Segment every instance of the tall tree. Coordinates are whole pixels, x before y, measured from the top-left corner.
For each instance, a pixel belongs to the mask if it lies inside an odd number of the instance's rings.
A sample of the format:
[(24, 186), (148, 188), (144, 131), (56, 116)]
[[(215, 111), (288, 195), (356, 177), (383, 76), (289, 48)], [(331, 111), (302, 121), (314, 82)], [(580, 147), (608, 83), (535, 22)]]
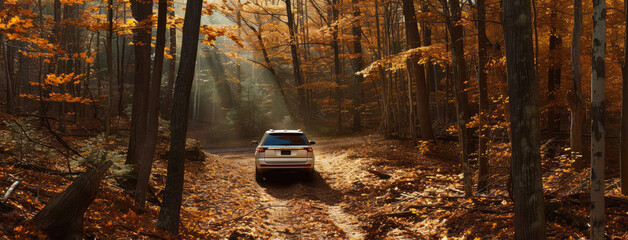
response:
[[(570, 133), (570, 145), (573, 152), (583, 154), (582, 133), (585, 117), (585, 103), (583, 97), (581, 87), (581, 74), (580, 53), (580, 49), (582, 33), (582, 0), (574, 0), (574, 22), (571, 54), (572, 60), (572, 89), (569, 90), (567, 94), (567, 98), (571, 116)], [(583, 168), (583, 158), (577, 158), (575, 165), (576, 169), (579, 170)]]
[(290, 43), (291, 55), (292, 59), (293, 71), (299, 99), (300, 113), (306, 128), (310, 127), (309, 126), (309, 110), (307, 107), (307, 101), (305, 93), (305, 89), (301, 87), (304, 83), (303, 79), (303, 75), (297, 45), (296, 31), (295, 28), (294, 15), (292, 11), (292, 7), (291, 0), (285, 0), (286, 7), (287, 21), (289, 31), (290, 39)]
[(605, 239), (605, 235), (604, 230), (605, 226), (604, 211), (604, 190), (605, 132), (605, 70), (606, 32), (606, 9), (604, 0), (593, 0), (593, 33), (592, 56), (591, 105), (591, 166), (590, 183), (591, 188), (590, 197), (591, 201), (590, 206), (590, 229), (591, 233), (590, 238), (594, 240), (600, 240)]
[[(414, 54), (406, 61), (410, 75), (414, 80), (416, 89), (417, 99), (417, 114), (421, 131), (421, 135), (424, 140), (433, 140), (434, 136), (432, 128), (431, 118), (429, 104), (429, 94), (425, 77), (425, 69), (423, 65), (419, 65), (418, 61), (421, 56), (418, 54)], [(410, 49), (421, 47), (421, 42), (413, 0), (403, 0), (403, 12), (405, 19), (407, 48)]]
[(478, 61), (477, 76), (479, 92), (479, 114), (480, 124), (478, 132), (479, 138), (478, 148), (479, 168), (477, 192), (483, 192), (488, 190), (489, 165), (488, 158), (486, 154), (488, 134), (487, 128), (485, 127), (488, 123), (488, 117), (489, 105), (487, 89), (487, 80), (486, 65), (488, 61), (487, 52), (487, 45), (488, 41), (485, 24), (486, 11), (485, 0), (476, 0), (477, 10), (478, 53)]
[[(362, 70), (364, 63), (362, 52), (362, 47), (361, 40), (362, 30), (360, 22), (360, 17), (361, 13), (359, 7), (359, 0), (352, 0), (354, 22), (352, 24), (352, 28), (351, 32), (353, 36), (353, 52), (356, 56), (352, 57), (352, 62), (354, 73)], [(362, 95), (361, 84), (363, 80), (363, 76), (360, 74), (354, 74), (353, 77), (352, 95), (353, 99), (353, 132), (357, 132), (361, 131), (361, 115)]]
[[(169, 113), (173, 90), (175, 78), (176, 63), (177, 55), (176, 53), (177, 49), (177, 37), (176, 33), (177, 29), (173, 22), (172, 26), (170, 27), (169, 36), (169, 42), (170, 46), (169, 53), (171, 57), (169, 60), (168, 78), (166, 87), (165, 92), (166, 92), (163, 100), (162, 117), (165, 119), (169, 119)], [(169, 0), (168, 3), (169, 7), (168, 14), (173, 21), (175, 20), (174, 0)]]
[(469, 131), (466, 126), (466, 123), (469, 118), (469, 109), (467, 87), (468, 77), (466, 71), (466, 65), (464, 57), (463, 27), (460, 23), (461, 17), (461, 9), (459, 0), (449, 0), (449, 17), (448, 26), (451, 39), (454, 81), (456, 108), (456, 114), (460, 152), (460, 158), (463, 174), (463, 178), (465, 193), (468, 197), (472, 195), (472, 177), (468, 160), (471, 143), (470, 145)]
[(108, 0), (107, 5), (107, 15), (108, 27), (106, 41), (106, 48), (107, 68), (108, 86), (107, 107), (108, 109), (105, 113), (105, 136), (108, 140), (110, 133), (112, 112), (113, 110), (112, 96), (113, 92), (113, 74), (114, 76), (113, 67), (113, 46), (112, 42), (113, 38), (113, 0)]
[(334, 58), (334, 68), (333, 72), (334, 78), (338, 86), (336, 87), (337, 107), (337, 128), (338, 134), (342, 134), (342, 111), (343, 91), (342, 87), (343, 82), (342, 71), (342, 64), (340, 58), (340, 49), (338, 36), (339, 32), (337, 21), (339, 20), (339, 13), (337, 5), (339, 0), (331, 0), (331, 9), (330, 13), (332, 21), (332, 37), (331, 42)]
[(144, 208), (146, 200), (146, 195), (149, 182), (157, 139), (159, 107), (159, 98), (164, 58), (166, 27), (167, 4), (167, 0), (159, 0), (158, 5), (158, 16), (157, 31), (155, 49), (155, 54), (153, 66), (153, 71), (149, 91), (149, 97), (146, 127), (146, 133), (145, 141), (141, 143), (141, 153), (138, 159), (138, 175), (135, 196), (135, 201), (139, 208)]
[(556, 93), (560, 88), (561, 69), (560, 67), (561, 63), (560, 58), (558, 55), (562, 44), (562, 38), (558, 35), (557, 22), (557, 13), (553, 9), (550, 18), (549, 54), (548, 86), (548, 101), (550, 104), (547, 114), (548, 120), (547, 130), (552, 134), (560, 131), (560, 112), (555, 105)]
[(196, 64), (202, 4), (203, 0), (188, 0), (186, 4), (186, 10), (184, 18), (183, 35), (180, 59), (180, 64), (175, 85), (173, 100), (173, 105), (178, 107), (171, 109), (171, 116), (170, 129), (171, 129), (167, 176), (165, 191), (158, 222), (158, 227), (172, 233), (178, 233), (184, 180), (185, 166), (184, 154), (188, 120), (188, 113), (192, 83), (194, 78), (194, 72)]
[[(620, 169), (620, 176), (621, 194), (628, 196), (628, 28), (625, 28), (624, 37), (624, 55), (623, 76), (622, 99), (621, 133), (620, 146), (621, 144)], [(628, 23), (628, 1), (624, 1), (625, 20), (625, 24)]]
[(538, 81), (535, 76), (530, 5), (530, 0), (513, 0), (504, 2), (503, 8), (504, 22), (503, 26), (506, 48), (506, 56), (510, 105), (511, 140), (512, 154), (511, 166), (515, 211), (515, 239), (545, 239), (545, 220), (543, 208), (543, 192), (541, 174), (539, 115), (538, 108)]
[(137, 164), (138, 158), (142, 153), (140, 148), (142, 143), (146, 140), (146, 124), (148, 116), (148, 107), (150, 83), (151, 43), (152, 21), (151, 22), (152, 10), (152, 1), (136, 0), (130, 0), (131, 5), (132, 15), (139, 24), (133, 31), (133, 35), (135, 54), (135, 69), (133, 97), (131, 126), (130, 135), (129, 146), (127, 155), (126, 164)]

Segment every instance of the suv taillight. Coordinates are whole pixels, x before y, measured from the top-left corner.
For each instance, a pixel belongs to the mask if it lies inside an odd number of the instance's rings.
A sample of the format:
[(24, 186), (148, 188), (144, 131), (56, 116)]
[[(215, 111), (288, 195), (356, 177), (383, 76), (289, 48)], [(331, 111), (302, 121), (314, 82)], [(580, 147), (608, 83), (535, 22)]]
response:
[(257, 148), (257, 151), (259, 152), (263, 152), (267, 149), (263, 148)]
[(313, 152), (313, 148), (311, 147), (306, 147), (305, 150), (306, 148), (307, 152)]

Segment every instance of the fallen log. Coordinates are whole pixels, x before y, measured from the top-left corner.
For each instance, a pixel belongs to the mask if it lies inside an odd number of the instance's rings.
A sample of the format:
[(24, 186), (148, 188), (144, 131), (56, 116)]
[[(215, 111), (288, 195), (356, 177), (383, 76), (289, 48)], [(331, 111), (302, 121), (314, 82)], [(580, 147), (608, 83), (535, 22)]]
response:
[(94, 168), (90, 169), (76, 178), (71, 185), (53, 199), (39, 212), (30, 220), (53, 240), (59, 239), (76, 240), (83, 239), (83, 216), (88, 207), (96, 197), (101, 182), (106, 172), (113, 163), (111, 161), (107, 161)]

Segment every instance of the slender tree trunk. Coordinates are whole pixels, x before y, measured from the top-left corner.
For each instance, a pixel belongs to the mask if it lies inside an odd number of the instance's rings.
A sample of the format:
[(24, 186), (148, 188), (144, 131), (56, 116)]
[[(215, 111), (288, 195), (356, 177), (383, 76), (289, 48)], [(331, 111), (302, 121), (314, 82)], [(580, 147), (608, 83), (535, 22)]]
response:
[[(119, 44), (120, 39), (118, 34), (117, 45), (117, 50), (119, 54), (120, 52), (120, 46), (122, 46), (121, 52), (122, 53), (118, 55), (119, 60), (118, 71), (118, 115), (120, 116), (124, 116), (124, 88), (126, 69), (125, 62), (126, 42), (126, 37), (122, 37), (122, 45)], [(126, 4), (122, 4), (123, 6), (123, 11), (122, 13), (123, 17), (123, 21), (126, 22)]]
[(292, 12), (291, 1), (293, 0), (284, 0), (286, 5), (287, 22), (290, 36), (290, 45), (292, 60), (293, 69), (299, 100), (300, 111), (306, 130), (309, 126), (309, 115), (306, 102), (307, 101), (305, 91), (301, 86), (303, 85), (303, 77), (300, 60), (297, 47), (297, 42), (295, 26), (294, 20), (294, 16)]
[(488, 98), (486, 65), (488, 61), (487, 54), (487, 46), (488, 40), (486, 35), (485, 20), (486, 11), (485, 0), (476, 0), (477, 7), (478, 19), (477, 23), (478, 39), (478, 65), (477, 74), (479, 93), (479, 113), (480, 125), (478, 129), (479, 142), (478, 145), (479, 171), (478, 178), (478, 184), (477, 188), (478, 192), (484, 192), (488, 190), (489, 165), (489, 161), (486, 153), (487, 149), (488, 129), (486, 126), (489, 124), (487, 115), (490, 108)]
[(591, 188), (590, 222), (591, 240), (601, 240), (605, 239), (604, 198), (604, 188), (605, 135), (605, 55), (606, 40), (605, 38), (606, 24), (606, 9), (604, 0), (593, 0), (593, 28), (592, 61), (591, 106), (591, 119), (592, 123), (591, 130), (591, 172), (590, 176)]
[(343, 91), (341, 87), (343, 81), (342, 72), (342, 66), (339, 55), (340, 55), (340, 51), (338, 37), (338, 31), (339, 31), (337, 22), (339, 17), (339, 12), (337, 8), (338, 0), (332, 0), (331, 12), (332, 26), (332, 47), (334, 58), (334, 68), (333, 72), (335, 81), (338, 85), (335, 90), (337, 99), (337, 128), (338, 134), (342, 134), (342, 111)]
[[(435, 91), (438, 97), (438, 83), (435, 79), (434, 64), (429, 60), (425, 65), (425, 69), (427, 85), (429, 92)], [(432, 33), (430, 25), (426, 21), (421, 24), (423, 39), (422, 46), (430, 46), (432, 41)], [(430, 12), (429, 5), (426, 1), (422, 5), (422, 11), (424, 14)], [(436, 117), (438, 120), (438, 100), (437, 103), (437, 112)]]
[[(172, 57), (169, 61), (168, 82), (165, 90), (165, 94), (162, 115), (163, 119), (169, 119), (169, 114), (172, 96), (175, 78), (177, 52), (177, 45), (176, 41), (177, 41), (176, 31), (177, 31), (175, 26), (171, 26), (169, 38), (170, 48), (169, 52)], [(170, 17), (173, 19), (175, 18), (174, 4), (174, 0), (169, 0), (168, 3), (173, 10), (168, 11)]]
[(450, 0), (450, 14), (449, 28), (451, 37), (453, 66), (454, 71), (454, 84), (456, 104), (458, 134), (460, 149), (460, 157), (463, 174), (464, 189), (467, 196), (472, 196), (472, 178), (468, 158), (470, 147), (469, 131), (465, 125), (469, 118), (468, 96), (466, 88), (468, 79), (466, 71), (466, 65), (464, 57), (463, 30), (463, 26), (458, 24), (461, 18), (460, 4), (458, 0)]
[[(184, 19), (183, 34), (180, 65), (175, 86), (173, 101), (173, 105), (178, 107), (171, 109), (171, 123), (170, 121), (171, 135), (166, 184), (164, 196), (158, 222), (158, 227), (174, 234), (178, 233), (181, 206), (182, 199), (185, 167), (185, 162), (184, 158), (186, 137), (188, 118), (188, 113), (191, 89), (193, 80), (197, 54), (202, 4), (203, 0), (188, 0), (186, 4), (186, 10)], [(184, 111), (177, 111), (177, 109), (184, 109)]]
[(219, 51), (215, 49), (211, 49), (205, 53), (208, 55), (208, 62), (210, 62), (209, 66), (212, 76), (213, 74), (215, 84), (216, 92), (219, 96), (220, 102), (220, 109), (226, 109), (234, 107), (234, 97), (221, 60)]
[(5, 73), (6, 85), (7, 83), (6, 90), (6, 100), (7, 98), (6, 112), (9, 114), (13, 114), (13, 106), (14, 108), (13, 97), (14, 93), (13, 92), (13, 81), (12, 70), (10, 66), (12, 64), (13, 60), (10, 56), (9, 51), (9, 47), (6, 42), (6, 39), (2, 39), (5, 40), (3, 46), (5, 69), (4, 68)]
[[(620, 169), (620, 179), (621, 193), (626, 196), (628, 196), (628, 46), (628, 28), (625, 28), (624, 47), (623, 83), (622, 94), (622, 106), (621, 129), (621, 138), (620, 142), (621, 146)], [(624, 1), (625, 23), (628, 23), (628, 1)], [(582, 0), (575, 0), (580, 1)]]
[[(585, 104), (582, 93), (581, 86), (580, 44), (582, 33), (582, 0), (574, 0), (574, 22), (572, 44), (572, 51), (571, 55), (572, 59), (572, 89), (568, 91), (567, 96), (571, 116), (570, 133), (570, 144), (572, 152), (579, 154), (583, 154), (582, 132), (585, 119)], [(584, 157), (577, 157), (576, 159), (575, 166), (576, 170), (581, 170), (584, 166)]]
[(515, 210), (515, 239), (545, 239), (545, 222), (543, 204), (543, 192), (541, 174), (539, 115), (538, 108), (538, 82), (535, 74), (531, 25), (530, 0), (504, 1), (504, 31), (506, 47), (506, 54), (510, 108), (512, 160), (511, 164)]
[(161, 81), (163, 70), (164, 55), (166, 28), (167, 0), (159, 0), (158, 5), (158, 19), (153, 70), (149, 93), (148, 114), (146, 125), (147, 130), (146, 134), (145, 141), (141, 143), (141, 153), (138, 159), (138, 177), (135, 195), (135, 202), (140, 209), (145, 207), (147, 189), (148, 189), (153, 160), (157, 139), (159, 109), (160, 105), (159, 100)]
[[(421, 58), (419, 54), (415, 54), (407, 60), (408, 70), (412, 69), (410, 72), (410, 76), (414, 79), (417, 97), (417, 114), (421, 131), (422, 140), (434, 140), (434, 136), (431, 123), (431, 117), (429, 105), (429, 94), (425, 77), (425, 69), (423, 65), (419, 65), (417, 61)], [(413, 0), (403, 0), (403, 12), (405, 19), (406, 33), (406, 37), (408, 49), (412, 49), (421, 47), (421, 43)]]
[[(361, 13), (359, 7), (359, 0), (352, 0), (353, 8), (353, 12), (354, 20), (352, 28), (353, 42), (353, 52), (356, 56), (352, 59), (352, 63), (354, 72), (357, 72), (362, 70), (364, 64), (363, 61), (361, 40), (362, 30), (360, 22), (360, 17)], [(361, 132), (361, 116), (362, 94), (361, 84), (363, 80), (363, 76), (359, 74), (354, 74), (353, 79), (352, 93), (353, 101), (353, 132)]]
[(131, 0), (131, 7), (133, 16), (141, 27), (134, 29), (135, 64), (136, 68), (134, 83), (133, 104), (129, 145), (126, 164), (137, 164), (139, 156), (142, 154), (140, 146), (145, 142), (147, 126), (149, 95), (150, 82), (151, 44), (151, 38), (152, 24), (150, 24), (152, 13), (152, 2), (140, 0)]
[[(389, 106), (387, 85), (388, 79), (386, 78), (386, 74), (382, 66), (380, 64), (378, 67), (382, 87), (381, 96), (381, 100), (382, 124), (387, 138), (391, 138), (390, 116), (390, 111)], [(377, 43), (378, 50), (377, 53), (377, 58), (378, 60), (382, 59), (383, 55), (383, 49), (381, 41), (380, 19), (379, 14), (379, 0), (375, 0), (374, 5), (375, 19), (376, 23)]]
[(551, 25), (549, 40), (549, 59), (548, 80), (548, 97), (549, 107), (547, 115), (548, 119), (547, 129), (549, 134), (554, 134), (560, 132), (560, 113), (554, 103), (556, 100), (556, 91), (560, 90), (561, 64), (560, 59), (558, 56), (562, 43), (562, 38), (558, 35), (556, 23), (557, 13), (552, 11), (550, 19)]
[(111, 132), (111, 117), (113, 109), (112, 103), (113, 85), (113, 74), (114, 76), (113, 67), (113, 47), (112, 43), (113, 35), (113, 0), (108, 0), (107, 7), (107, 14), (108, 28), (106, 40), (106, 49), (107, 65), (108, 83), (109, 89), (108, 87), (107, 106), (107, 111), (105, 111), (105, 139), (108, 140)]

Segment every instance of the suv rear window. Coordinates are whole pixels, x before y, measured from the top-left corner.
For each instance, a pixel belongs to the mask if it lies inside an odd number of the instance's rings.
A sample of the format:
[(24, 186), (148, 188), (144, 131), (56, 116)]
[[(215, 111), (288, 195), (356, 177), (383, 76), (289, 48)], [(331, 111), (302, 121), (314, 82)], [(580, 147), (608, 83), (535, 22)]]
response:
[(269, 134), (266, 139), (263, 145), (308, 145), (307, 139), (306, 138), (304, 134), (298, 133), (275, 133), (273, 134)]

